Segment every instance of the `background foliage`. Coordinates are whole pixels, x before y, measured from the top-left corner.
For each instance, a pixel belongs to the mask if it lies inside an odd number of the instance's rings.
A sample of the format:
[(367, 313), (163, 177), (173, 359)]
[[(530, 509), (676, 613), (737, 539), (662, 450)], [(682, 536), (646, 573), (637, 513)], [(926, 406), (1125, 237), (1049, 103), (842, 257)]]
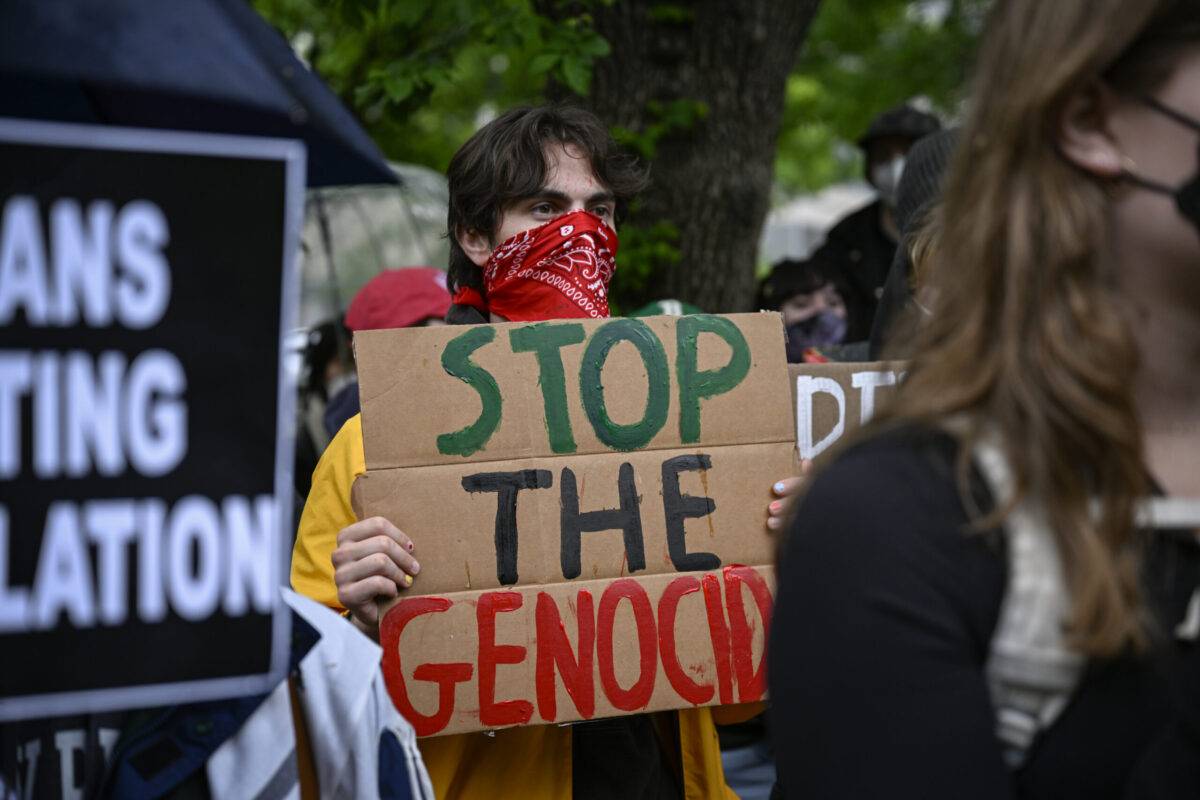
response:
[[(317, 71), (358, 115), (389, 158), (421, 164), (443, 172), (453, 152), (482, 122), (511, 105), (543, 101), (549, 79), (586, 95), (594, 59), (608, 55), (609, 45), (592, 30), (589, 9), (602, 0), (572, 3), (566, 24), (557, 24), (536, 13), (528, 0), (253, 0), (255, 7), (295, 43)], [(955, 113), (988, 0), (824, 0), (788, 87), (784, 129), (777, 156), (777, 181), (784, 192), (811, 190), (860, 174), (857, 153), (849, 146), (879, 110), (915, 97), (924, 97), (945, 117)], [(704, 110), (663, 108), (661, 126), (678, 128)], [(654, 139), (618, 130), (617, 136), (651, 156)], [(676, 4), (662, 3), (663, 14), (682, 8)]]
[(424, 165), (443, 172), (456, 149), (483, 123), (502, 110), (517, 104), (540, 102), (549, 80), (555, 80), (582, 94), (588, 93), (592, 59), (609, 54), (609, 45), (592, 30), (588, 1), (559, 25), (537, 14), (528, 0), (252, 0), (257, 10), (280, 29), (362, 122), (388, 158)]
[(862, 159), (854, 143), (878, 112), (917, 97), (946, 120), (952, 120), (960, 106), (973, 54), (990, 0), (824, 0), (796, 68), (789, 79), (784, 124), (776, 161), (776, 182), (783, 192), (791, 194), (862, 176)]
[[(258, 11), (279, 28), (357, 116), (389, 158), (444, 171), (454, 151), (480, 126), (506, 107), (544, 101), (548, 95), (588, 94), (594, 61), (610, 54), (610, 45), (594, 30), (592, 11), (623, 0), (251, 0)], [(861, 157), (853, 143), (879, 111), (915, 97), (949, 120), (959, 108), (972, 53), (990, 0), (823, 0), (797, 65), (788, 80), (783, 123), (775, 160), (775, 201), (862, 175)], [(656, 281), (657, 273), (678, 261), (678, 231), (671, 223), (623, 228), (620, 283), (614, 286), (614, 300), (640, 298)], [(615, 137), (650, 161), (662, 136), (682, 136), (708, 112), (702, 103), (681, 102), (650, 110), (638, 130), (614, 127)], [(661, 2), (653, 10), (663, 15), (689, 13), (686, 4)]]

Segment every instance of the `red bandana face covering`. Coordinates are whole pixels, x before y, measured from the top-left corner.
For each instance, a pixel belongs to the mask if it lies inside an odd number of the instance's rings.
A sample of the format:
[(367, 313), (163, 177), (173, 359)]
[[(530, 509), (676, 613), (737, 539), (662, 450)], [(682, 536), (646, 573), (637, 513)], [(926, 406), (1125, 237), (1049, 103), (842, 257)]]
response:
[(607, 292), (614, 271), (618, 240), (615, 232), (596, 216), (584, 211), (575, 211), (511, 237), (496, 248), (483, 268), (484, 296), (469, 288), (460, 288), (453, 299), (456, 304), (473, 306), (486, 316), (491, 312), (511, 321), (539, 321), (574, 318), (608, 318)]

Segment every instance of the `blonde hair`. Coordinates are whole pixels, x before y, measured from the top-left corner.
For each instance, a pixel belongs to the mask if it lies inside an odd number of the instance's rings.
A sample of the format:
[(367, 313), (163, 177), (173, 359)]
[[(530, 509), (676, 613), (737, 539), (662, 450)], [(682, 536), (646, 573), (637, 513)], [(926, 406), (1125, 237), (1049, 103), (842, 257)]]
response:
[(1141, 433), (1130, 383), (1138, 362), (1136, 347), (1097, 253), (1104, 240), (1110, 188), (1071, 165), (1057, 149), (1057, 126), (1068, 99), (1104, 81), (1124, 89), (1151, 91), (1172, 73), (1163, 36), (1190, 29), (1189, 41), (1196, 42), (1200, 4), (1178, 0), (997, 0), (990, 17), (975, 72), (971, 109), (930, 235), (937, 240), (913, 261), (938, 292), (935, 313), (921, 325), (905, 384), (867, 432), (902, 424), (942, 426), (951, 419), (960, 421), (959, 489), (968, 507), (971, 449), (985, 431), (999, 434), (1016, 478), (1016, 498), (975, 524), (981, 527), (998, 524), (1021, 498), (1030, 497), (1045, 508), (1063, 558), (1074, 612), (1067, 629), (1070, 645), (1087, 655), (1106, 656), (1147, 641), (1138, 583), (1139, 556), (1133, 519), (1136, 502), (1148, 492)]
[(914, 296), (923, 288), (929, 286), (930, 264), (935, 260), (940, 233), (940, 203), (935, 203), (922, 216), (908, 240), (907, 245), (911, 268), (909, 276), (909, 287)]

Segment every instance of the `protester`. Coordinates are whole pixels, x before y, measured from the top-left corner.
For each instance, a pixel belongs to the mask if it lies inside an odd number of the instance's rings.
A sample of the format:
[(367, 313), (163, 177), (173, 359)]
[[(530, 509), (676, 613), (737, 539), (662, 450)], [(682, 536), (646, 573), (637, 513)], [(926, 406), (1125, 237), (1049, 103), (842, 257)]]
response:
[(1200, 798), (1200, 547), (1192, 513), (1150, 496), (1200, 497), (1200, 162), (1200, 6), (1190, 0), (1002, 0), (993, 6), (982, 45), (968, 120), (945, 187), (939, 241), (929, 266), (938, 292), (902, 386), (867, 429), (818, 473), (798, 509), (781, 562), (768, 669), (781, 790), (786, 797), (1057, 798)]
[[(352, 300), (344, 318), (345, 328), (352, 332), (381, 329), (442, 325), (451, 302), (445, 272), (432, 267), (408, 267), (383, 271), (364, 284)], [(330, 437), (334, 437), (347, 420), (360, 412), (357, 376), (354, 372), (352, 378), (336, 393), (330, 396), (323, 418), (323, 424)]]
[(897, 193), (895, 219), (902, 244), (897, 248), (874, 319), (869, 342), (869, 359), (873, 361), (882, 358), (887, 348), (889, 358), (906, 358), (911, 356), (911, 341), (922, 304), (920, 298), (914, 310), (913, 299), (918, 283), (928, 286), (922, 269), (914, 269), (914, 255), (928, 256), (937, 226), (935, 210), (938, 205), (943, 177), (958, 139), (958, 129), (935, 132), (922, 139), (912, 148)]
[[(608, 317), (607, 291), (618, 243), (614, 227), (645, 178), (638, 165), (619, 152), (603, 125), (591, 113), (572, 107), (513, 109), (482, 128), (454, 155), (449, 168), (450, 281), (455, 298), (446, 318), (453, 324)], [(421, 749), (439, 797), (706, 797), (727, 796), (713, 720), (720, 711), (701, 708), (564, 726), (530, 726), (421, 740)], [(358, 628), (377, 637), (379, 604), (419, 579), (422, 542), (415, 543), (383, 518), (356, 521), (349, 500), (353, 478), (365, 471), (361, 419), (356, 415), (345, 424), (318, 465), (312, 490), (300, 524), (292, 565), (292, 585), (299, 591), (346, 613)], [(588, 249), (587, 261), (596, 271), (583, 279), (581, 270), (527, 274), (520, 269), (569, 239)], [(731, 722), (754, 712), (736, 708), (724, 710)], [(373, 557), (381, 552), (390, 556), (381, 566)]]
[(870, 332), (878, 301), (896, 250), (899, 235), (894, 216), (897, 190), (908, 152), (916, 141), (940, 128), (937, 118), (907, 105), (902, 105), (884, 112), (873, 121), (858, 143), (866, 158), (866, 177), (880, 195), (876, 201), (842, 219), (828, 233), (817, 255), (834, 271), (835, 279), (844, 286), (844, 297), (850, 322), (845, 341), (854, 342), (866, 340)]
[(782, 315), (787, 337), (787, 358), (790, 363), (805, 363), (805, 354), (812, 348), (839, 344), (844, 341), (848, 327), (847, 309), (840, 290), (835, 284), (830, 269), (815, 257), (805, 261), (786, 259), (775, 264), (759, 290), (759, 308), (779, 311)]
[(324, 420), (330, 399), (355, 380), (349, 344), (349, 334), (338, 319), (331, 319), (314, 326), (307, 332), (301, 356), (301, 370), (298, 382), (298, 395), (293, 479), (300, 505), (295, 511), (299, 512), (311, 486), (311, 476), (321, 454), (334, 434), (327, 431)]

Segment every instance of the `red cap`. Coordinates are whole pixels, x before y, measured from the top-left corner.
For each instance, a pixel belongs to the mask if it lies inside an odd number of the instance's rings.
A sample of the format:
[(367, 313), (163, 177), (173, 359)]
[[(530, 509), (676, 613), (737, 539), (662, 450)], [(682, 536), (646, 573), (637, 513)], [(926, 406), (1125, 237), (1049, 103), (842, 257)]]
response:
[(385, 270), (374, 277), (361, 288), (351, 302), (344, 318), (345, 325), (352, 331), (409, 327), (417, 325), (430, 318), (444, 319), (452, 302), (447, 287), (446, 273), (433, 267), (409, 267)]

